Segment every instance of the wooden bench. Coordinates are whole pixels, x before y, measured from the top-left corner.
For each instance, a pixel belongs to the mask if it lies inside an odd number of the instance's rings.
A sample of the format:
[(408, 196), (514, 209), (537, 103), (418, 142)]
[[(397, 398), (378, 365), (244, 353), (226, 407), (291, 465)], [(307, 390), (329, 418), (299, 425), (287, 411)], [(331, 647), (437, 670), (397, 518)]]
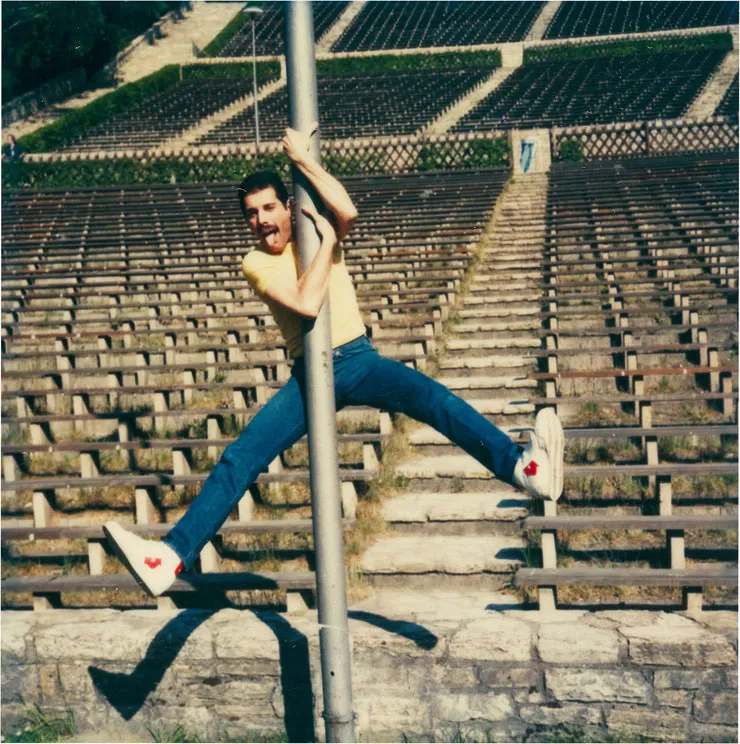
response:
[[(237, 590), (284, 590), (287, 595), (287, 609), (289, 613), (303, 610), (314, 605), (314, 595), (316, 587), (316, 575), (312, 572), (267, 572), (261, 573), (180, 574), (169, 590), (157, 598), (157, 609), (170, 610), (177, 607), (175, 600), (178, 594), (195, 592), (207, 596)], [(48, 611), (62, 606), (62, 593), (71, 592), (143, 592), (132, 576), (125, 574), (114, 575), (41, 577), (37, 576), (10, 577), (1, 581), (0, 587), (4, 593), (32, 593), (34, 611)]]

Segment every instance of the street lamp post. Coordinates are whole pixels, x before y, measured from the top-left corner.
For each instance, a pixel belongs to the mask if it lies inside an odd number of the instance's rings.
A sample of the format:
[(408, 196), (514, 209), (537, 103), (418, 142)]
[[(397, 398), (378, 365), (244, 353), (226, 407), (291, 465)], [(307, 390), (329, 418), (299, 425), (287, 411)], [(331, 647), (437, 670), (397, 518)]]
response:
[(253, 81), (254, 116), (255, 120), (255, 130), (256, 154), (259, 155), (260, 147), (260, 140), (259, 117), (257, 95), (256, 55), (255, 30), (255, 20), (264, 12), (262, 8), (255, 6), (250, 6), (243, 10), (244, 15), (250, 18), (251, 22), (252, 40)]

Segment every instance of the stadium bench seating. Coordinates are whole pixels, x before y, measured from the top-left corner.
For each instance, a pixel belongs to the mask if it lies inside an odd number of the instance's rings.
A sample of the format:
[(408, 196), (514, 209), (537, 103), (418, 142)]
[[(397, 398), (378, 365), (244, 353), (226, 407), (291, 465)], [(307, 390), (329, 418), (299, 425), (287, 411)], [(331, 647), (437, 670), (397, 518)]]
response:
[(636, 33), (711, 26), (736, 25), (738, 21), (738, 7), (733, 2), (693, 1), (676, 3), (624, 1), (608, 1), (595, 3), (582, 0), (570, 0), (560, 5), (545, 33), (544, 39), (560, 39), (576, 37)]
[(478, 1), (474, 7), (464, 3), (436, 2), (400, 2), (393, 0), (384, 3), (368, 2), (332, 47), (332, 52), (348, 52), (387, 49), (464, 46), (522, 41), (546, 3), (540, 2), (498, 2)]
[(518, 128), (564, 126), (678, 117), (682, 115), (721, 62), (726, 53), (718, 50), (687, 51), (524, 64), (508, 77), (500, 86), (463, 117), (453, 128), (452, 132), (465, 132), (514, 127)]
[[(283, 13), (284, 3), (268, 0), (259, 2), (259, 6), (264, 12), (255, 21), (255, 48), (257, 56), (275, 56), (283, 54)], [(336, 21), (346, 8), (349, 3), (342, 0), (328, 2), (317, 0), (313, 4), (315, 41), (319, 41), (324, 34)], [(247, 22), (239, 30), (224, 46), (216, 56), (221, 57), (252, 57), (252, 43), (251, 22)]]
[[(321, 118), (321, 137), (328, 139), (335, 139), (397, 135), (410, 135), (432, 121), (491, 73), (489, 67), (459, 70), (440, 70), (341, 76), (318, 77), (318, 97), (322, 101)], [(242, 112), (220, 125), (196, 142), (198, 146), (254, 141), (254, 107), (250, 106)], [(288, 105), (286, 88), (282, 88), (259, 103), (261, 139), (280, 140), (287, 124)]]

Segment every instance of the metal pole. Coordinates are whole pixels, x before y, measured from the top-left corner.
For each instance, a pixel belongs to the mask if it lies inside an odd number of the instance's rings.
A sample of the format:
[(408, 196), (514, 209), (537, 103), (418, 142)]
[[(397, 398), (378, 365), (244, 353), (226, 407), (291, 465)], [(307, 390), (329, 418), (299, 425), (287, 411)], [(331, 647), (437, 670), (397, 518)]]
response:
[[(338, 471), (336, 419), (329, 301), (327, 297), (315, 322), (305, 324), (303, 337), (306, 378), (310, 474), (317, 581), (319, 632), (326, 738), (327, 742), (355, 742), (354, 728), (343, 542)], [(309, 0), (285, 2), (284, 30), (290, 127), (305, 131), (318, 119), (312, 4)], [(320, 245), (312, 223), (300, 210), (312, 202), (312, 188), (307, 180), (294, 165), (292, 173), (294, 187), (297, 247), (301, 272), (309, 266)], [(320, 162), (319, 140), (317, 134), (311, 141), (311, 155)]]
[(259, 115), (258, 109), (257, 92), (256, 58), (255, 29), (254, 15), (251, 19), (252, 33), (253, 65), (253, 89), (254, 105), (255, 125), (256, 147), (256, 152), (259, 156), (260, 144)]

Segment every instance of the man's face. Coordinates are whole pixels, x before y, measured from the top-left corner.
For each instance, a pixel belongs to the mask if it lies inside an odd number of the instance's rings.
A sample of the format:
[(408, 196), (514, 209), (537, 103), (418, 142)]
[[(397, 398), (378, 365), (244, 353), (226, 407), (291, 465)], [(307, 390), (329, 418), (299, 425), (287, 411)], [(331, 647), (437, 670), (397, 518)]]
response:
[(277, 196), (272, 186), (260, 191), (245, 195), (245, 204), (248, 223), (250, 228), (260, 241), (261, 245), (271, 253), (276, 254), (282, 253), (291, 238), (291, 213), (290, 206), (284, 206)]

